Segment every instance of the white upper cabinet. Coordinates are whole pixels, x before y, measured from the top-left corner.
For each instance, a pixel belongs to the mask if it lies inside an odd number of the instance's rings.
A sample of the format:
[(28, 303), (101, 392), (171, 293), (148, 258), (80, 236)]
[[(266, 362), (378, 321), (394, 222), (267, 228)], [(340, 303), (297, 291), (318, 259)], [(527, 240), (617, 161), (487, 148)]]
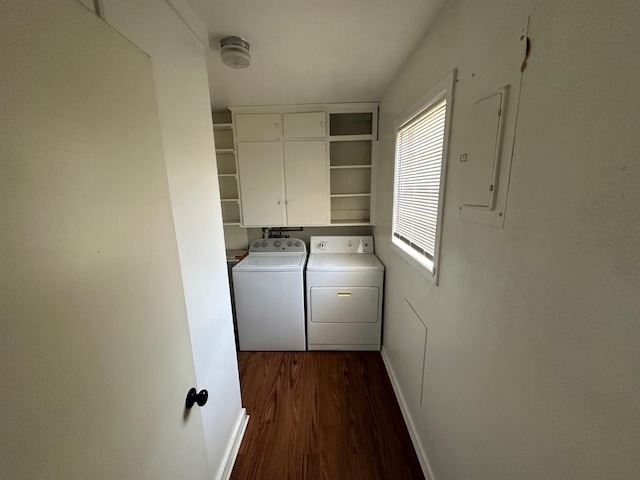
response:
[(325, 112), (312, 112), (308, 113), (286, 113), (283, 115), (284, 135), (284, 139), (315, 138), (324, 138), (326, 135), (326, 116)]
[(329, 198), (328, 191), (326, 141), (293, 141), (284, 143), (285, 175), (286, 199), (287, 220), (289, 225), (301, 226), (316, 225), (324, 225), (328, 223)]
[(237, 140), (278, 140), (282, 138), (282, 123), (281, 114), (275, 113), (259, 113), (255, 114), (239, 114), (235, 115), (235, 131)]
[(232, 113), (237, 155), (241, 226), (251, 227), (350, 225), (370, 225), (374, 222), (375, 188), (375, 147), (377, 142), (378, 103), (352, 103), (348, 104), (264, 106), (258, 107), (229, 107)]
[(244, 226), (286, 226), (285, 208), (283, 147), (281, 142), (238, 142), (238, 165), (241, 194), (242, 217)]
[(297, 226), (324, 225), (328, 223), (329, 195), (328, 197), (326, 141), (265, 142), (238, 142), (238, 157), (243, 225), (248, 227), (265, 226)]

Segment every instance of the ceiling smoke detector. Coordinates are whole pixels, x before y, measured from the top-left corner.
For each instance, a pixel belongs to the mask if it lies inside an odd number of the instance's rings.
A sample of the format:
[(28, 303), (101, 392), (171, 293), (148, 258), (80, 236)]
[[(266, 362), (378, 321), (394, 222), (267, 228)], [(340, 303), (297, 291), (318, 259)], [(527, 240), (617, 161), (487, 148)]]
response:
[(248, 42), (240, 37), (234, 36), (224, 37), (220, 42), (221, 54), (222, 62), (226, 65), (235, 68), (245, 68), (249, 66), (251, 59), (249, 50), (250, 46)]

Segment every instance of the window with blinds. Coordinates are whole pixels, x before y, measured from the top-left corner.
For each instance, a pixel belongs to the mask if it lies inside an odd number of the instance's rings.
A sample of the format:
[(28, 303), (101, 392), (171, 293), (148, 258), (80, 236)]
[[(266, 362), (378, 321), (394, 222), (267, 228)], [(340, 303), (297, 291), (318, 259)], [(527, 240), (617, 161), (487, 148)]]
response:
[(392, 244), (398, 252), (418, 270), (437, 284), (437, 270), (439, 242), (447, 145), (448, 113), (449, 112), (455, 71), (444, 79), (396, 122), (397, 133), (394, 178), (392, 236)]
[(443, 155), (446, 100), (442, 99), (405, 124), (397, 131), (395, 177), (393, 236), (433, 263), (435, 251), (437, 225), (439, 206), (442, 159)]

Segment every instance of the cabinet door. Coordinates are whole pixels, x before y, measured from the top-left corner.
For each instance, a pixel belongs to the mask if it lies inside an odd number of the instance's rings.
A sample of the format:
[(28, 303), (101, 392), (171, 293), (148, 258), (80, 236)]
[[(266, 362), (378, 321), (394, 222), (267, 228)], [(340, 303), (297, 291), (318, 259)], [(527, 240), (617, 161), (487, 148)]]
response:
[(243, 226), (280, 226), (285, 225), (283, 154), (282, 143), (278, 142), (238, 142), (238, 164)]
[(235, 132), (237, 140), (243, 140), (247, 139), (256, 140), (277, 140), (282, 138), (281, 114), (237, 114), (235, 117)]
[(297, 141), (284, 143), (285, 160), (285, 179), (287, 198), (287, 217), (288, 225), (296, 226), (315, 225), (323, 225), (328, 224), (328, 217), (329, 195), (327, 185), (327, 164), (326, 141)]
[(308, 138), (326, 137), (326, 114), (323, 112), (311, 112), (309, 113), (291, 113), (283, 115), (284, 135), (285, 139)]

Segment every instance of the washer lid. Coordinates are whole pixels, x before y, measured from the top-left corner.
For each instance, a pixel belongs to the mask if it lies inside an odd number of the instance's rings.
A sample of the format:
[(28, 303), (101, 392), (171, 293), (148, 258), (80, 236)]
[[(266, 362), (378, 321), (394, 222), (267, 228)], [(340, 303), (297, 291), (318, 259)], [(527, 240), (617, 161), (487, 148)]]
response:
[(383, 271), (384, 267), (375, 254), (328, 254), (324, 253), (320, 254), (316, 254), (312, 253), (309, 257), (309, 261), (307, 267), (307, 271), (334, 271), (357, 270), (368, 270)]
[(279, 253), (275, 254), (250, 254), (232, 268), (236, 271), (289, 271), (302, 269), (305, 264), (307, 253), (296, 253), (290, 254)]

